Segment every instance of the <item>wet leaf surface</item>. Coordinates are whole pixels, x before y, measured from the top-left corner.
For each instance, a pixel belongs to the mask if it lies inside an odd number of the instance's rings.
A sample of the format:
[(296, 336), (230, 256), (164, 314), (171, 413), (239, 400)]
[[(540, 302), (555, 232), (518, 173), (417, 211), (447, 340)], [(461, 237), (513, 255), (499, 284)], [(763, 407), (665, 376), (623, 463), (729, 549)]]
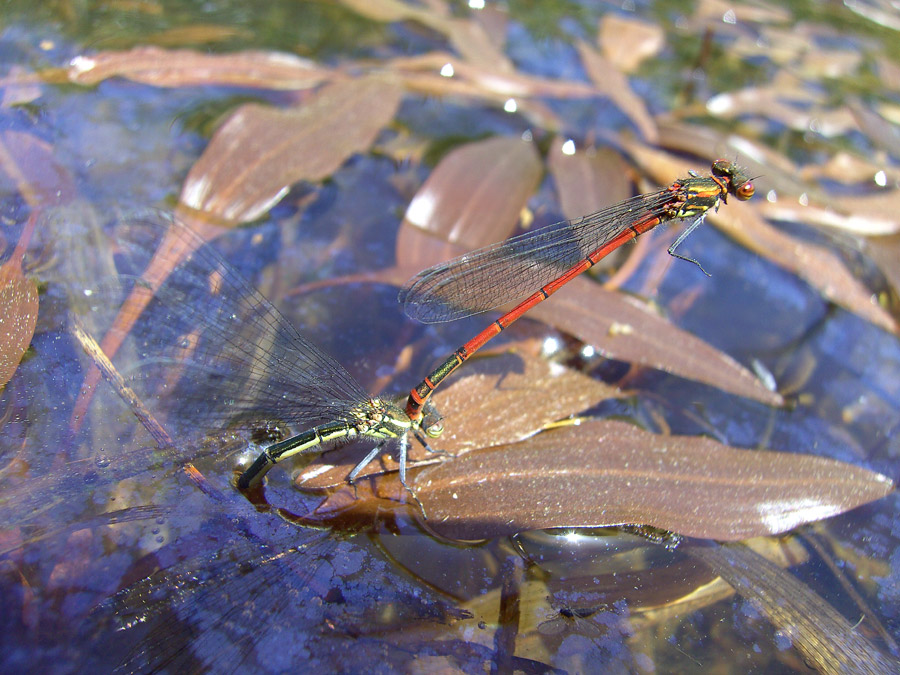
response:
[(769, 405), (780, 405), (783, 401), (779, 394), (766, 388), (758, 378), (727, 355), (695, 336), (680, 329), (628, 297), (607, 291), (597, 284), (585, 279), (576, 279), (558, 292), (551, 301), (539, 304), (529, 315), (576, 337), (595, 348), (604, 356), (657, 369), (698, 381), (731, 393), (761, 401)]
[(11, 257), (0, 266), (0, 389), (10, 381), (33, 337), (37, 320), (39, 305), (38, 291), (34, 281), (25, 277), (22, 271), (22, 260), (37, 219), (33, 216), (21, 235), (19, 244), (13, 252)]
[(86, 85), (96, 84), (112, 77), (121, 77), (158, 87), (178, 87), (224, 85), (282, 90), (295, 90), (311, 88), (335, 76), (327, 68), (291, 54), (259, 51), (245, 51), (232, 54), (212, 54), (185, 49), (168, 50), (155, 47), (139, 47), (126, 51), (110, 51), (76, 57), (69, 65), (69, 78), (74, 83)]
[(602, 421), (548, 431), (523, 442), (468, 454), (422, 471), (415, 488), (428, 516), (428, 525), (443, 536), (465, 540), (489, 538), (532, 529), (605, 526), (632, 523), (649, 525), (689, 536), (729, 541), (784, 532), (808, 522), (832, 516), (883, 497), (894, 488), (890, 480), (880, 474), (818, 457), (729, 448), (709, 439), (657, 436), (620, 422)]
[(532, 144), (513, 138), (500, 137), (465, 145), (448, 154), (434, 170), (410, 202), (398, 235), (397, 244), (397, 261), (399, 265), (423, 268), (464, 251), (501, 240), (514, 231), (521, 212), (537, 185), (541, 172), (541, 166)]
[(302, 180), (317, 181), (327, 177), (354, 153), (368, 149), (381, 129), (392, 119), (400, 102), (401, 90), (389, 79), (374, 76), (330, 84), (295, 109), (275, 109), (251, 103), (239, 108), (216, 133), (203, 155), (193, 166), (182, 188), (181, 203), (190, 208), (232, 222), (245, 222), (259, 217), (280, 200), (292, 184)]

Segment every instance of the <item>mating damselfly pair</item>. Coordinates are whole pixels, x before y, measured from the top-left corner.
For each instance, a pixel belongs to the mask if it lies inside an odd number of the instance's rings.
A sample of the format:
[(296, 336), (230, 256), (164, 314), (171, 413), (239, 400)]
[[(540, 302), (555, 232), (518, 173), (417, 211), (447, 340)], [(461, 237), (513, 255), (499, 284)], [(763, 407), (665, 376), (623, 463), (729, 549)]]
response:
[[(240, 426), (257, 430), (265, 420), (289, 426), (295, 434), (270, 443), (236, 481), (242, 490), (256, 486), (273, 465), (292, 456), (321, 452), (332, 445), (356, 438), (372, 440), (375, 445), (346, 477), (350, 482), (389, 445), (396, 445), (401, 483), (415, 496), (407, 482), (407, 454), (410, 433), (425, 446), (442, 432), (441, 420), (428, 401), (435, 388), (473, 354), (522, 315), (618, 247), (662, 223), (678, 220), (691, 221), (669, 250), (670, 255), (700, 264), (675, 252), (680, 242), (730, 195), (745, 201), (753, 195), (754, 187), (742, 169), (725, 160), (717, 160), (708, 176), (690, 175), (657, 192), (639, 195), (583, 218), (537, 229), (424, 270), (404, 286), (398, 297), (408, 315), (425, 323), (449, 321), (489, 310), (528, 296), (445, 360), (410, 392), (405, 402), (371, 395), (334, 359), (306, 338), (211, 247), (185, 226), (171, 218), (167, 237), (176, 241), (175, 250), (190, 251), (162, 284), (153, 284), (154, 319), (143, 326), (135, 339), (138, 367), (126, 376), (134, 382), (154, 381), (154, 392), (147, 402), (151, 411), (161, 413), (177, 438), (196, 436), (211, 429)], [(123, 228), (118, 241), (118, 252), (128, 259), (126, 278), (138, 289), (149, 285), (141, 276), (154, 253), (162, 226)]]

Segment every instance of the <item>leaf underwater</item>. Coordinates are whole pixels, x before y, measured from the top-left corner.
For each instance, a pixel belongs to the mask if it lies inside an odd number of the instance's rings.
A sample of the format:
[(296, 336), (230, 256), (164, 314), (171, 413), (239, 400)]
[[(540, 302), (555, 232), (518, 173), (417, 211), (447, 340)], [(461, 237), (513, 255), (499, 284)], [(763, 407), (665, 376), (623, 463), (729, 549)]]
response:
[[(402, 97), (402, 90), (381, 77), (373, 76), (335, 83), (321, 89), (300, 106), (286, 110), (251, 104), (240, 107), (216, 133), (185, 179), (176, 213), (201, 239), (209, 241), (224, 231), (223, 227), (252, 220), (262, 215), (286, 194), (291, 184), (303, 180), (315, 181), (327, 177), (354, 153), (368, 149), (378, 132), (393, 118)], [(114, 356), (134, 322), (152, 298), (153, 292), (190, 251), (187, 239), (166, 235), (143, 275), (149, 286), (137, 288), (124, 305), (113, 326), (100, 344), (108, 356)], [(73, 428), (77, 429), (90, 403), (93, 389), (99, 380), (99, 371), (91, 369), (87, 374), (73, 412)]]
[(521, 213), (538, 184), (541, 176), (542, 166), (533, 144), (509, 137), (496, 137), (460, 146), (446, 155), (432, 172), (410, 202), (398, 234), (396, 249), (397, 264), (420, 269), (462, 253), (507, 238), (515, 229)]
[(701, 560), (726, 581), (742, 596), (753, 603), (782, 635), (790, 639), (794, 647), (803, 654), (805, 661), (821, 673), (887, 673), (900, 671), (900, 661), (881, 651), (816, 592), (785, 570), (742, 544), (687, 547), (686, 551), (692, 556)]
[[(871, 301), (871, 291), (865, 288), (842, 263), (838, 256), (825, 248), (793, 238), (768, 224), (749, 204), (729, 203), (728, 208), (709, 215), (707, 220), (742, 245), (801, 278), (819, 291), (824, 298), (842, 306), (866, 320), (889, 331), (896, 331), (896, 322), (886, 311)], [(683, 161), (652, 148), (632, 141), (625, 144), (629, 155), (656, 180), (664, 183), (684, 173)]]
[(764, 387), (757, 377), (728, 355), (648, 309), (632, 297), (604, 289), (601, 285), (580, 278), (572, 281), (554, 295), (552, 300), (538, 305), (530, 312), (530, 316), (555, 327), (594, 347), (606, 357), (660, 370), (715, 387), (723, 391), (776, 406), (784, 403), (781, 395)]
[[(540, 174), (540, 164), (530, 144), (507, 138), (495, 138), (459, 147), (442, 160), (411, 202), (399, 233), (396, 249), (398, 265), (412, 269), (421, 269), (466, 252), (504, 239), (515, 231), (515, 226)], [(544, 322), (579, 338), (608, 357), (662, 370), (771, 405), (781, 405), (782, 396), (765, 388), (753, 374), (722, 352), (636, 304), (628, 298), (582, 278), (576, 278), (548, 301), (537, 305), (526, 316)], [(632, 195), (620, 165), (615, 182), (601, 179), (611, 162), (603, 158), (608, 153), (563, 155), (558, 138), (551, 148), (549, 161), (567, 215), (590, 213)]]
[(121, 77), (157, 87), (178, 87), (224, 85), (282, 90), (296, 90), (310, 88), (333, 76), (327, 68), (289, 53), (250, 50), (227, 54), (213, 54), (187, 49), (168, 50), (150, 46), (123, 51), (105, 51), (90, 55), (79, 55), (69, 63), (68, 76), (71, 82), (90, 86), (112, 77)]
[(187, 176), (180, 197), (181, 203), (188, 208), (232, 222), (247, 222), (262, 216), (286, 194), (290, 185), (300, 181), (317, 181), (329, 176), (354, 153), (367, 150), (383, 127), (393, 119), (403, 94), (402, 89), (388, 78), (370, 76), (357, 79), (335, 82), (323, 87), (297, 108), (281, 109), (255, 104), (247, 104), (237, 109), (216, 133)]
[(32, 235), (37, 217), (33, 214), (23, 232), (19, 242), (10, 259), (0, 266), (0, 389), (7, 384), (14, 374), (34, 335), (39, 308), (39, 298), (37, 288), (33, 281), (25, 277), (22, 271), (22, 258)]
[(834, 516), (885, 496), (894, 488), (886, 476), (833, 460), (805, 455), (733, 449), (706, 438), (658, 436), (622, 422), (604, 420), (548, 431), (522, 442), (471, 453), (423, 470), (414, 486), (428, 516), (427, 525), (436, 532), (451, 539), (471, 540), (497, 537), (535, 529), (644, 524), (692, 537), (731, 541), (786, 532), (802, 524)]

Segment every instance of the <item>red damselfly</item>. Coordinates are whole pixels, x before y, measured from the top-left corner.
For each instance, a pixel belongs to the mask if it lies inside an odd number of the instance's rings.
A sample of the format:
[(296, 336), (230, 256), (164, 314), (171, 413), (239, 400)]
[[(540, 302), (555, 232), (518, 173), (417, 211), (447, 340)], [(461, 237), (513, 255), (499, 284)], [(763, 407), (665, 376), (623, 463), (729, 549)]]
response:
[(731, 195), (744, 202), (753, 196), (754, 186), (743, 170), (727, 160), (716, 160), (711, 167), (711, 175), (703, 177), (693, 172), (660, 191), (637, 196), (577, 220), (565, 221), (522, 234), (429, 268), (406, 283), (398, 297), (410, 317), (426, 323), (450, 321), (493, 309), (530, 293), (527, 298), (453, 353), (410, 392), (405, 411), (411, 420), (418, 420), (434, 389), (448, 376), (489, 341), (524, 314), (623, 244), (665, 222), (693, 219), (685, 230), (667, 250), (672, 256), (694, 263), (706, 274), (699, 262), (675, 252), (677, 248), (702, 221), (710, 210), (715, 210)]

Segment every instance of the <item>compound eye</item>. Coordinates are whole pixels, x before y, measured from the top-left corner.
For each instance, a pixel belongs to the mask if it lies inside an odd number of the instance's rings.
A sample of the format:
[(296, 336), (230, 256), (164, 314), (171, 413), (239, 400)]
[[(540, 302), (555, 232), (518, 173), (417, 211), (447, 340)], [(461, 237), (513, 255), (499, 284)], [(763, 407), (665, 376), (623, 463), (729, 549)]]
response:
[(755, 189), (751, 181), (747, 181), (747, 182), (740, 186), (735, 190), (735, 194), (739, 200), (744, 201), (748, 200), (754, 195)]
[(728, 160), (720, 159), (712, 163), (712, 174), (722, 177), (732, 175), (733, 165)]

